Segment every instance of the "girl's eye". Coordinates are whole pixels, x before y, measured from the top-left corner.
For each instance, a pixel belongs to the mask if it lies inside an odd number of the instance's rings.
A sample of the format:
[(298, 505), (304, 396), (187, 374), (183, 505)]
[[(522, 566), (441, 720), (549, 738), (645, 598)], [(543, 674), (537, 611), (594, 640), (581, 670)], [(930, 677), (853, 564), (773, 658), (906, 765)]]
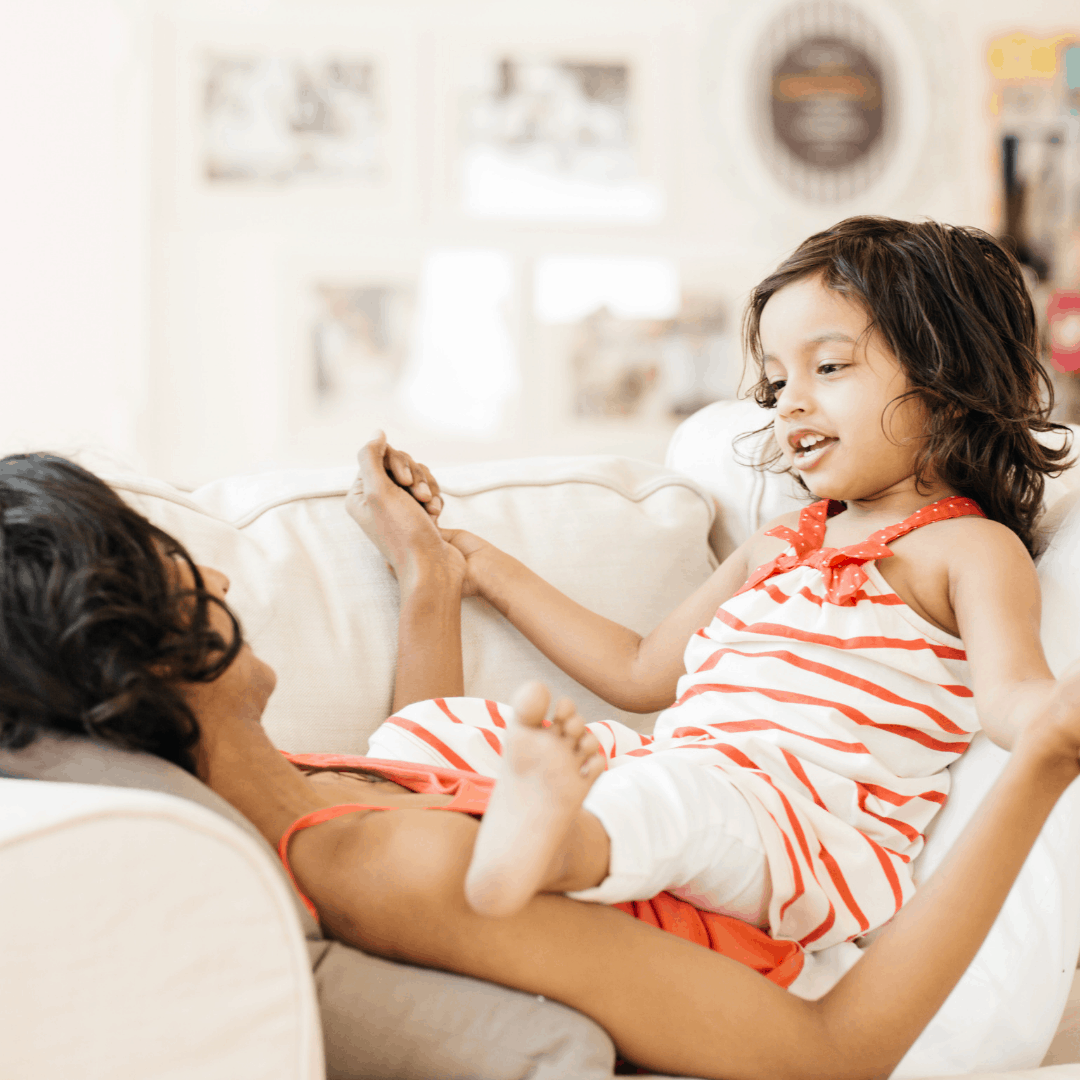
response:
[(827, 362), (818, 366), (818, 372), (824, 374), (830, 374), (837, 370), (841, 370), (848, 365), (838, 363)]
[(768, 384), (773, 393), (779, 393), (783, 388), (785, 386), (786, 380), (776, 380)]

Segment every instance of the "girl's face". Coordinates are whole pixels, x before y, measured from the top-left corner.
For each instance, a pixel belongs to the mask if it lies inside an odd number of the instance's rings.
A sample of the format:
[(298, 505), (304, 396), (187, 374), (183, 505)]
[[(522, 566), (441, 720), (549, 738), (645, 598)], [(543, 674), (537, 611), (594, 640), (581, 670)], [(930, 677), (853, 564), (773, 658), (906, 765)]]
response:
[(853, 501), (878, 499), (914, 491), (914, 467), (924, 426), (924, 409), (916, 398), (892, 404), (910, 385), (898, 361), (876, 333), (864, 336), (871, 320), (861, 305), (826, 287), (816, 275), (785, 286), (768, 299), (760, 318), (760, 336), (764, 357), (764, 372), (778, 395), (773, 429), (784, 458), (817, 497)]

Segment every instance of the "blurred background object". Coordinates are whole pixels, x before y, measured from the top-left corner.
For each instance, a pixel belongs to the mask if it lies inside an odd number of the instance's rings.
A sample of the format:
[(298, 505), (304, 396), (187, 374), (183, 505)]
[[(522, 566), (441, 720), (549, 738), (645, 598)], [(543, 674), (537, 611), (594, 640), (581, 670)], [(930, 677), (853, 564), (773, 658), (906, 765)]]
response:
[(1069, 31), (1043, 36), (1017, 31), (991, 41), (987, 56), (994, 79), (990, 106), (1000, 143), (1002, 194), (999, 234), (1008, 237), (1027, 272), (1040, 314), (1044, 317), (1044, 340), (1062, 414), (1074, 421), (1080, 418), (1080, 270), (1080, 18)]
[(188, 485), (233, 471), (348, 462), (377, 426), (417, 455), (440, 463), (543, 453), (611, 452), (659, 460), (678, 420), (713, 400), (738, 394), (742, 369), (739, 323), (748, 289), (807, 235), (853, 213), (876, 213), (976, 225), (1008, 238), (1027, 268), (1063, 418), (1080, 419), (1080, 11), (1073, 0), (756, 0), (440, 0), (40, 0), (6, 9), (0, 68), (8, 166), (0, 183), (4, 278), (0, 294), (0, 426), (6, 448), (88, 449)]

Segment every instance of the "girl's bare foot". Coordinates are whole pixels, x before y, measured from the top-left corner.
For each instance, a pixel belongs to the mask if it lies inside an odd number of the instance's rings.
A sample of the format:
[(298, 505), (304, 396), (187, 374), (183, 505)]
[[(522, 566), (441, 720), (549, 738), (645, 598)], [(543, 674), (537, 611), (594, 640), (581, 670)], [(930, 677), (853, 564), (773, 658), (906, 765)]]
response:
[(513, 704), (517, 718), (509, 723), (498, 780), (481, 824), (465, 881), (466, 900), (477, 913), (490, 916), (508, 916), (517, 912), (542, 888), (593, 783), (606, 766), (598, 744), (568, 699), (558, 702), (550, 726), (543, 725), (551, 695), (540, 683), (529, 683), (519, 691)]

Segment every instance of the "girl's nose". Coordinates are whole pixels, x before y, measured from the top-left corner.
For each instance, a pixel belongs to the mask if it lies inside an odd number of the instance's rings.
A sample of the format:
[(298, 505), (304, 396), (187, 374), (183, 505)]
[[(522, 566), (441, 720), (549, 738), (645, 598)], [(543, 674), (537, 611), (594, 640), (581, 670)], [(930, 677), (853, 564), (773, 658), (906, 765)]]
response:
[(800, 412), (805, 412), (809, 405), (810, 394), (806, 382), (801, 379), (788, 379), (777, 398), (777, 408), (781, 417), (788, 417)]

